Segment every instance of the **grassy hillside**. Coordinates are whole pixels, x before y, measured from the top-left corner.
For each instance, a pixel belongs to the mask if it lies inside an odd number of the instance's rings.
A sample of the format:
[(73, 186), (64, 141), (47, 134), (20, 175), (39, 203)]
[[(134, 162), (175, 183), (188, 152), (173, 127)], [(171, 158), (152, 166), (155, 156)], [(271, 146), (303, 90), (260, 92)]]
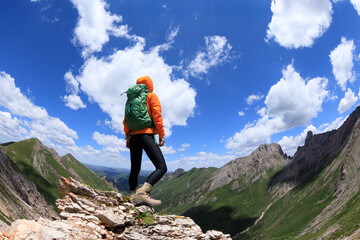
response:
[(201, 195), (196, 194), (199, 189), (201, 189), (205, 182), (218, 168), (194, 168), (189, 171), (178, 177), (170, 180), (161, 181), (155, 185), (152, 191), (153, 198), (161, 199), (162, 205), (156, 208), (159, 211), (165, 211), (170, 213), (179, 214), (183, 214), (187, 210), (192, 207)]
[(331, 187), (326, 185), (321, 186), (314, 182), (304, 186), (294, 188), (282, 198), (274, 203), (265, 214), (264, 218), (260, 221), (258, 225), (242, 236), (237, 239), (256, 239), (263, 236), (267, 239), (294, 239), (319, 213), (333, 200)]
[(340, 208), (334, 214), (330, 214), (328, 218), (324, 216), (319, 219), (319, 215), (330, 210), (338, 204), (334, 204), (335, 199), (341, 202), (341, 196), (339, 200), (336, 193), (341, 176), (341, 168), (336, 168), (337, 161), (341, 161), (339, 156), (334, 162), (318, 175), (314, 175), (311, 179), (306, 179), (273, 204), (268, 210), (261, 221), (254, 227), (244, 234), (235, 239), (299, 239), (303, 240), (316, 239), (338, 239), (350, 235), (360, 227), (360, 189), (354, 189), (354, 195)]
[[(62, 158), (60, 158), (52, 153), (43, 145), (38, 140), (33, 138), (18, 142), (5, 144), (3, 146), (4, 150), (8, 156), (18, 167), (25, 176), (30, 180), (34, 182), (38, 190), (44, 197), (48, 203), (56, 208), (55, 203), (56, 199), (60, 198), (60, 195), (58, 191), (58, 181), (61, 176), (68, 177), (73, 177), (77, 178), (79, 176), (84, 183), (100, 190), (110, 190), (110, 188), (100, 179), (82, 164), (73, 157), (68, 155)], [(58, 162), (55, 158), (59, 158)]]
[[(245, 183), (241, 177), (222, 187), (216, 189), (208, 194), (209, 178), (217, 169), (216, 168), (202, 169), (198, 169), (194, 168), (180, 176), (169, 181), (164, 181), (159, 184), (155, 185), (153, 196), (162, 200), (162, 205), (157, 209), (168, 212), (188, 216), (192, 218), (204, 231), (211, 229), (216, 229), (233, 235), (244, 230), (255, 222), (271, 201), (271, 195), (267, 189), (267, 184), (270, 178), (278, 169), (272, 169), (267, 172), (267, 177), (263, 177), (252, 183)], [(197, 196), (196, 192), (201, 188), (204, 188), (201, 194)]]

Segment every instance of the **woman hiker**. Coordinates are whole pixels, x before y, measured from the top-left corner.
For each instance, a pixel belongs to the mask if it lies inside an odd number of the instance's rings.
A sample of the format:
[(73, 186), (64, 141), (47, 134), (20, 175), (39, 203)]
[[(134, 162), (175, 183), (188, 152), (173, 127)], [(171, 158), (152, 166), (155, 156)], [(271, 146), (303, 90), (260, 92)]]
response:
[[(123, 122), (125, 135), (127, 137), (126, 146), (130, 149), (131, 169), (129, 177), (130, 197), (133, 202), (140, 204), (145, 204), (153, 206), (162, 204), (160, 200), (153, 199), (150, 194), (152, 186), (158, 182), (167, 171), (167, 167), (162, 153), (160, 147), (164, 145), (165, 141), (164, 138), (165, 134), (161, 112), (161, 104), (156, 94), (152, 93), (153, 89), (153, 83), (150, 77), (146, 76), (137, 79), (137, 85), (144, 84), (147, 86), (148, 92), (146, 100), (147, 110), (150, 118), (152, 119), (153, 127), (148, 127), (138, 130), (132, 130), (129, 128), (125, 117)], [(157, 169), (149, 175), (144, 185), (136, 190), (138, 183), (138, 177), (141, 167), (142, 157), (143, 149), (155, 167)], [(155, 134), (159, 134), (159, 143), (157, 146), (155, 139)]]

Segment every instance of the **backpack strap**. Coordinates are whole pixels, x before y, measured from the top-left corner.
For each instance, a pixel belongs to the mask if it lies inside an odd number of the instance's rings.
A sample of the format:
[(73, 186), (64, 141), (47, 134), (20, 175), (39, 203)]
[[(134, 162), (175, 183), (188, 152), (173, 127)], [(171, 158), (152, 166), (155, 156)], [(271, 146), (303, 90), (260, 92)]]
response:
[(132, 130), (130, 130), (126, 136), (125, 139), (126, 140), (130, 137), (132, 132), (134, 131)]

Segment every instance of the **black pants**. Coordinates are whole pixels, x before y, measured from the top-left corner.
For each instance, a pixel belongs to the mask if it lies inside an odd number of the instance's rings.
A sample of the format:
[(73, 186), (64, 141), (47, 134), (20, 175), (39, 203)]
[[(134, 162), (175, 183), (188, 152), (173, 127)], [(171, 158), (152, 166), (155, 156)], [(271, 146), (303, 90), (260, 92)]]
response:
[(130, 172), (129, 181), (130, 190), (132, 191), (135, 190), (138, 184), (138, 176), (140, 172), (141, 168), (142, 157), (143, 149), (145, 152), (156, 168), (156, 170), (150, 174), (146, 182), (152, 185), (158, 182), (167, 171), (167, 167), (162, 153), (159, 146), (155, 145), (154, 136), (151, 134), (136, 134), (131, 136), (130, 141), (131, 170)]

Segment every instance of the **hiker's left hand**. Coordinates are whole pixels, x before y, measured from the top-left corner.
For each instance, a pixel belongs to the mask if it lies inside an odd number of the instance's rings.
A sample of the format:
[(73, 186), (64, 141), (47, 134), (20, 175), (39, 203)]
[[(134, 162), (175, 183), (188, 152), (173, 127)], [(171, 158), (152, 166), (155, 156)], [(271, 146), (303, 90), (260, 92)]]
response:
[(164, 138), (160, 138), (159, 136), (159, 146), (162, 147), (163, 146), (165, 142)]
[(126, 146), (129, 150), (130, 148), (130, 136), (126, 141)]

